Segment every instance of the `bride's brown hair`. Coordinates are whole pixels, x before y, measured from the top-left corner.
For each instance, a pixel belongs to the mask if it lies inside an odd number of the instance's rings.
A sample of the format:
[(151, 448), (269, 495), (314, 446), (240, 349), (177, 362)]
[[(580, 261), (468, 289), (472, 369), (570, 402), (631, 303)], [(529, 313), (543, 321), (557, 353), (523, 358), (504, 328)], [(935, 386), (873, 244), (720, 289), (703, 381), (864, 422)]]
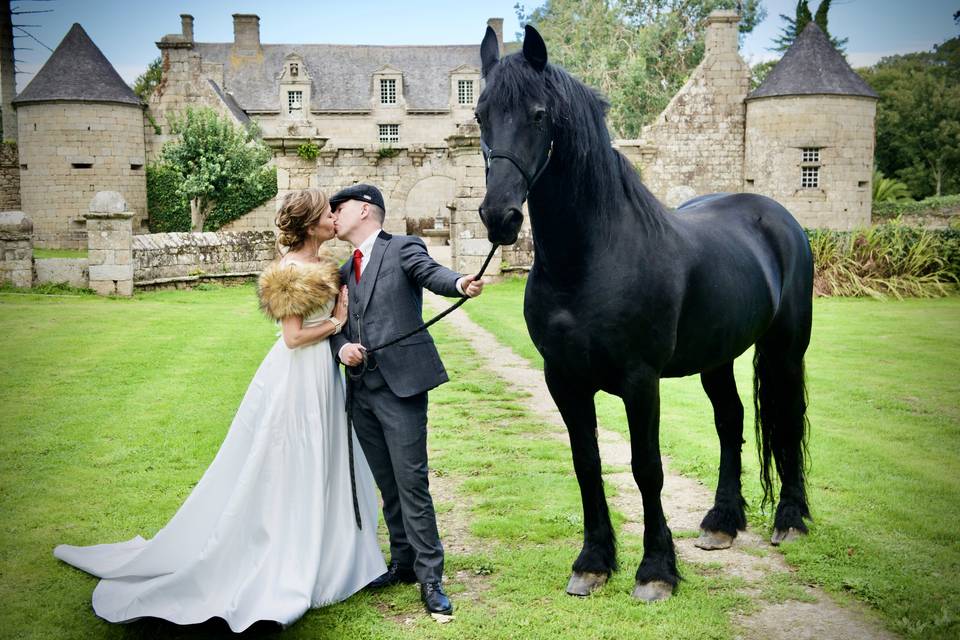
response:
[[(291, 250), (296, 250), (307, 239), (307, 229), (320, 219), (328, 202), (327, 196), (320, 189), (314, 188), (288, 192), (284, 197), (275, 219), (275, 223), (280, 232), (277, 239), (278, 253), (284, 253)], [(281, 247), (286, 247), (285, 251), (281, 251)]]

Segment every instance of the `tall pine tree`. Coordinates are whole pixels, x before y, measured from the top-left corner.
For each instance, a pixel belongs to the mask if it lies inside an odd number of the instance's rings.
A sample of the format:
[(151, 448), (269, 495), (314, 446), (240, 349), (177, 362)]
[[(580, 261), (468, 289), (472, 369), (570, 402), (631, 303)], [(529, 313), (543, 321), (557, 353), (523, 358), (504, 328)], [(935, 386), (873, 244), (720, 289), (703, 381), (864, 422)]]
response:
[(847, 38), (839, 39), (832, 37), (828, 29), (828, 16), (831, 0), (822, 0), (817, 9), (815, 17), (811, 12), (807, 0), (798, 0), (794, 18), (780, 13), (781, 18), (786, 22), (786, 26), (782, 29), (782, 34), (774, 40), (773, 50), (780, 52), (786, 51), (793, 43), (810, 21), (815, 22), (830, 40), (834, 47), (843, 53)]

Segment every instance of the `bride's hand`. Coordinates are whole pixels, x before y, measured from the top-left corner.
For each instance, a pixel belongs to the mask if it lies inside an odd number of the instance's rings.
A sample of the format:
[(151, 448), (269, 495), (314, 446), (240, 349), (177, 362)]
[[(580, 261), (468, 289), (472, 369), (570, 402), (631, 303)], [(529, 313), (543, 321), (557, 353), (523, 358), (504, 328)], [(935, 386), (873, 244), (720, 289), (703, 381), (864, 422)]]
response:
[(332, 315), (342, 324), (346, 322), (347, 317), (348, 297), (347, 285), (342, 286)]

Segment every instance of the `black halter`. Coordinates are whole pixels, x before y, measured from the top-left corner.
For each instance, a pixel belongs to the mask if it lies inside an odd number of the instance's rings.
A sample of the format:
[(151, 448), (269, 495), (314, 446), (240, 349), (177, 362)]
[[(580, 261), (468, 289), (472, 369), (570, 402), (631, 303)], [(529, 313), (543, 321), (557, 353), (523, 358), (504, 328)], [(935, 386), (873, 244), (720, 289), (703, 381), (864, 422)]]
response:
[(480, 141), (481, 150), (485, 161), (485, 178), (488, 174), (492, 160), (498, 158), (504, 158), (511, 162), (517, 169), (525, 179), (527, 185), (527, 189), (523, 199), (525, 201), (529, 192), (537, 181), (545, 171), (549, 163), (553, 149), (553, 140), (551, 139), (549, 148), (546, 156), (543, 162), (532, 176), (528, 172), (522, 165), (519, 158), (510, 151), (502, 150), (495, 150), (489, 147), (481, 136)]

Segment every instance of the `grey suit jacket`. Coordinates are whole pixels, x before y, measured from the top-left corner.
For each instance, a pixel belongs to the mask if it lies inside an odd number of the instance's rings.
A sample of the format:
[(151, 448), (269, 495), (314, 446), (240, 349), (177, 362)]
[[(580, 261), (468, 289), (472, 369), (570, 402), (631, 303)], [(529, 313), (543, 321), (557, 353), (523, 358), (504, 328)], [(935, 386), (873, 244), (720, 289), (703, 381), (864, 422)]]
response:
[[(435, 262), (428, 254), (422, 239), (411, 236), (395, 236), (381, 231), (374, 244), (369, 260), (358, 285), (353, 270), (352, 259), (340, 267), (341, 281), (348, 284), (349, 294), (348, 320), (341, 332), (329, 339), (335, 359), (343, 346), (350, 342), (358, 342), (367, 347), (381, 345), (414, 329), (422, 323), (422, 288), (444, 296), (460, 297), (455, 285), (461, 275)], [(433, 388), (447, 381), (448, 377), (432, 338), (426, 330), (374, 354), (378, 369), (391, 392), (400, 397), (409, 397)]]

